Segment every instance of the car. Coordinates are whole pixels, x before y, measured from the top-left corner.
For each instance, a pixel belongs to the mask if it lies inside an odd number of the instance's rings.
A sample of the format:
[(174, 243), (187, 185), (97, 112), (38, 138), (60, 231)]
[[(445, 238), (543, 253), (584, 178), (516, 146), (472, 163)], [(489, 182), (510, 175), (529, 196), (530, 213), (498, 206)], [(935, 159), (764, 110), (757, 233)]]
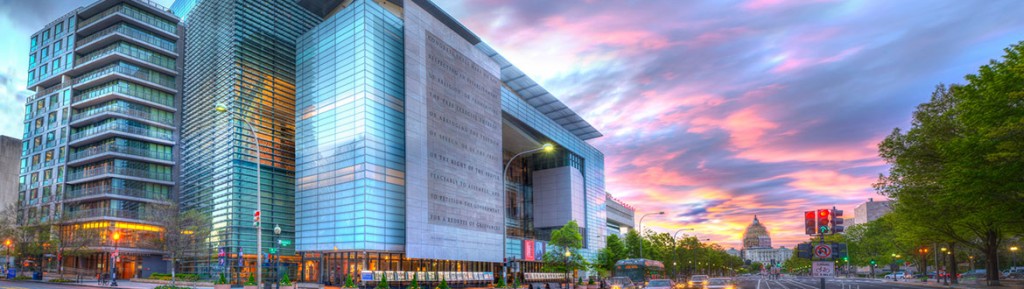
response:
[(885, 275), (885, 279), (897, 280), (900, 279), (906, 279), (908, 278), (905, 272), (894, 272), (896, 273), (892, 273)]
[(649, 281), (648, 281), (647, 285), (643, 288), (648, 289), (671, 289), (675, 288), (675, 285), (673, 281), (668, 279), (653, 279)]
[(703, 288), (706, 289), (735, 289), (735, 287), (732, 283), (728, 278), (710, 278), (705, 284)]
[(607, 283), (611, 289), (638, 289), (638, 287), (634, 284), (630, 278), (626, 277), (613, 277), (608, 279)]
[(708, 282), (709, 276), (705, 275), (693, 275), (689, 281), (687, 283), (688, 288), (703, 288), (704, 285)]

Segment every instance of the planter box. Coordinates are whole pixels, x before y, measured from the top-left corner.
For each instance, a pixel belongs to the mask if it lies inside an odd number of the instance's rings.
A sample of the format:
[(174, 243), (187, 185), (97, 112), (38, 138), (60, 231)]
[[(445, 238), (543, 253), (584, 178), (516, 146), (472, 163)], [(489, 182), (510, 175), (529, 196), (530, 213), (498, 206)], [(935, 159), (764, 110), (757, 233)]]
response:
[(295, 289), (296, 287), (296, 285), (294, 284), (290, 285), (279, 285), (279, 289)]
[(243, 288), (246, 289), (258, 289), (258, 286), (256, 285), (244, 285)]
[(231, 287), (231, 285), (229, 284), (217, 284), (213, 286), (215, 287), (213, 288), (218, 289), (230, 289)]

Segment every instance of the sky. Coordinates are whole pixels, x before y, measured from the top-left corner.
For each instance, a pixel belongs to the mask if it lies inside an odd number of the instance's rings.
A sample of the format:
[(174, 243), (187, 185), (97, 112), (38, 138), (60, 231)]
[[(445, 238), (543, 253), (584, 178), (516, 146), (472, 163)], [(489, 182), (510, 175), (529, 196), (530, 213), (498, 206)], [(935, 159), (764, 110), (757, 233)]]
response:
[[(911, 113), (941, 83), (963, 83), (963, 76), (1002, 56), (1004, 48), (1024, 39), (1024, 5), (1015, 0), (941, 1), (720, 0), (716, 1), (666, 0), (434, 0), (439, 5), (601, 131), (605, 136), (588, 142), (605, 153), (605, 190), (637, 208), (636, 216), (662, 211), (666, 214), (646, 217), (643, 227), (670, 233), (682, 228), (694, 228), (685, 232), (730, 247), (740, 248), (742, 232), (756, 214), (772, 235), (774, 245), (791, 247), (803, 239), (802, 211), (835, 206), (852, 216), (854, 207), (870, 198), (883, 199), (870, 186), (888, 168), (877, 155), (877, 144), (896, 127), (909, 127)], [(51, 20), (91, 1), (51, 0), (0, 0), (0, 121), (0, 134), (21, 137), (24, 108), (29, 36)], [(155, 0), (169, 7), (172, 0)]]

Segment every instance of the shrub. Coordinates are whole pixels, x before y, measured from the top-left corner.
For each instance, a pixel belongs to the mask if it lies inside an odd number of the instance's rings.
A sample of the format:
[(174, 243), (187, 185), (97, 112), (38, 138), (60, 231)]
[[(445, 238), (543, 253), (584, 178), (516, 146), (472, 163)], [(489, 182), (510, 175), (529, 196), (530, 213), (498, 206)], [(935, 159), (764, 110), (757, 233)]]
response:
[(514, 278), (513, 283), (513, 288), (518, 288), (520, 287), (520, 283), (518, 278)]
[(407, 289), (420, 289), (419, 285), (418, 284), (417, 275), (419, 274), (414, 274), (411, 282)]
[(438, 287), (435, 288), (437, 289), (450, 289), (449, 285), (447, 283), (445, 278), (442, 278), (442, 280)]
[(167, 285), (161, 285), (154, 288), (155, 289), (192, 289), (189, 287), (179, 286)]
[(243, 284), (246, 286), (256, 286), (257, 284), (252, 274), (250, 274), (247, 281)]
[(507, 286), (507, 285), (503, 277), (499, 277), (499, 279), (496, 286), (494, 287), (499, 288), (506, 288)]
[(292, 285), (292, 283), (287, 273), (284, 273), (280, 282), (282, 286), (288, 286)]
[(347, 275), (345, 281), (345, 285), (344, 283), (345, 288), (356, 288), (356, 287), (352, 278), (351, 275)]
[(389, 285), (385, 274), (378, 283), (376, 287), (374, 288), (379, 289), (388, 289), (389, 287)]
[(215, 283), (215, 285), (223, 285), (228, 284), (228, 282), (224, 274), (222, 272), (219, 276), (218, 280)]
[(17, 276), (16, 277), (12, 279), (15, 280), (30, 280), (31, 278), (32, 277), (24, 276), (19, 276), (21, 275)]
[(60, 283), (73, 283), (76, 281), (67, 279), (62, 279), (56, 278), (58, 279), (52, 279), (47, 282)]

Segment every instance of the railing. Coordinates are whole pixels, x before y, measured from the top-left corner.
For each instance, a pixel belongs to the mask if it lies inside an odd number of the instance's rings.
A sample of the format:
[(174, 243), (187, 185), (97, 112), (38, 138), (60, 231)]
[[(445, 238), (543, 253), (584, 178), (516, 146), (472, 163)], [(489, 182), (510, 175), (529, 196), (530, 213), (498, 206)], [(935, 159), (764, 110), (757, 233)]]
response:
[(69, 219), (75, 219), (99, 217), (112, 217), (132, 219), (139, 219), (139, 212), (135, 211), (124, 210), (104, 208), (99, 208), (97, 209), (87, 209), (71, 211), (65, 211), (64, 214)]
[(117, 42), (106, 47), (81, 57), (75, 60), (75, 66), (112, 54), (119, 53), (156, 65), (173, 70), (175, 69), (175, 61), (171, 58), (147, 51), (143, 51), (144, 48), (139, 47), (123, 42)]
[(144, 190), (119, 187), (115, 187), (107, 185), (84, 188), (78, 188), (66, 191), (65, 196), (67, 200), (89, 196), (108, 194), (118, 195), (164, 201), (168, 200), (169, 198), (167, 193), (161, 193)]
[(122, 5), (116, 5), (85, 20), (79, 22), (79, 27), (85, 27), (112, 14), (120, 13), (129, 17), (154, 26), (160, 29), (171, 33), (175, 33), (175, 25), (167, 22), (164, 20), (150, 14), (134, 8), (134, 7)]
[(131, 38), (139, 40), (169, 51), (175, 51), (176, 46), (174, 42), (169, 41), (160, 37), (126, 25), (122, 23), (96, 32), (93, 34), (84, 38), (79, 39), (76, 43), (76, 47), (81, 47), (97, 39), (116, 33), (121, 33)]
[[(148, 69), (124, 65), (120, 62), (118, 62), (107, 66), (74, 79), (74, 84), (79, 84), (113, 73), (120, 73), (151, 82), (170, 88), (174, 88), (174, 77), (168, 77)], [(154, 77), (152, 73), (157, 73)]]
[(113, 144), (106, 144), (100, 146), (92, 147), (82, 150), (81, 149), (69, 155), (69, 160), (76, 160), (95, 155), (108, 152), (121, 153), (143, 157), (170, 161), (172, 157), (171, 153), (167, 153), (155, 152), (145, 149), (128, 146)]
[(115, 174), (125, 176), (137, 177), (163, 181), (171, 181), (171, 174), (167, 173), (158, 173), (147, 170), (122, 167), (117, 167), (110, 163), (106, 163), (108, 164), (82, 170), (75, 170), (69, 173), (67, 177), (68, 181), (75, 180), (107, 174)]
[(135, 126), (129, 125), (125, 123), (117, 121), (113, 121), (97, 126), (91, 127), (87, 129), (71, 134), (71, 140), (73, 141), (107, 131), (118, 131), (142, 136), (151, 137), (168, 141), (172, 140), (172, 134), (168, 132), (163, 132)]
[(108, 112), (117, 113), (141, 118), (168, 125), (173, 125), (173, 118), (169, 116), (162, 116), (145, 111), (131, 108), (121, 105), (117, 105), (117, 101), (115, 103), (88, 109), (83, 112), (79, 112), (72, 115), (71, 122)]
[[(83, 92), (72, 97), (72, 102), (76, 103), (87, 100), (114, 93), (119, 93), (137, 98), (172, 107), (174, 106), (173, 97), (162, 97), (149, 93), (145, 93), (145, 90), (153, 90), (123, 81), (116, 81), (104, 85), (88, 89)], [(133, 89), (129, 86), (138, 86), (137, 88)]]

